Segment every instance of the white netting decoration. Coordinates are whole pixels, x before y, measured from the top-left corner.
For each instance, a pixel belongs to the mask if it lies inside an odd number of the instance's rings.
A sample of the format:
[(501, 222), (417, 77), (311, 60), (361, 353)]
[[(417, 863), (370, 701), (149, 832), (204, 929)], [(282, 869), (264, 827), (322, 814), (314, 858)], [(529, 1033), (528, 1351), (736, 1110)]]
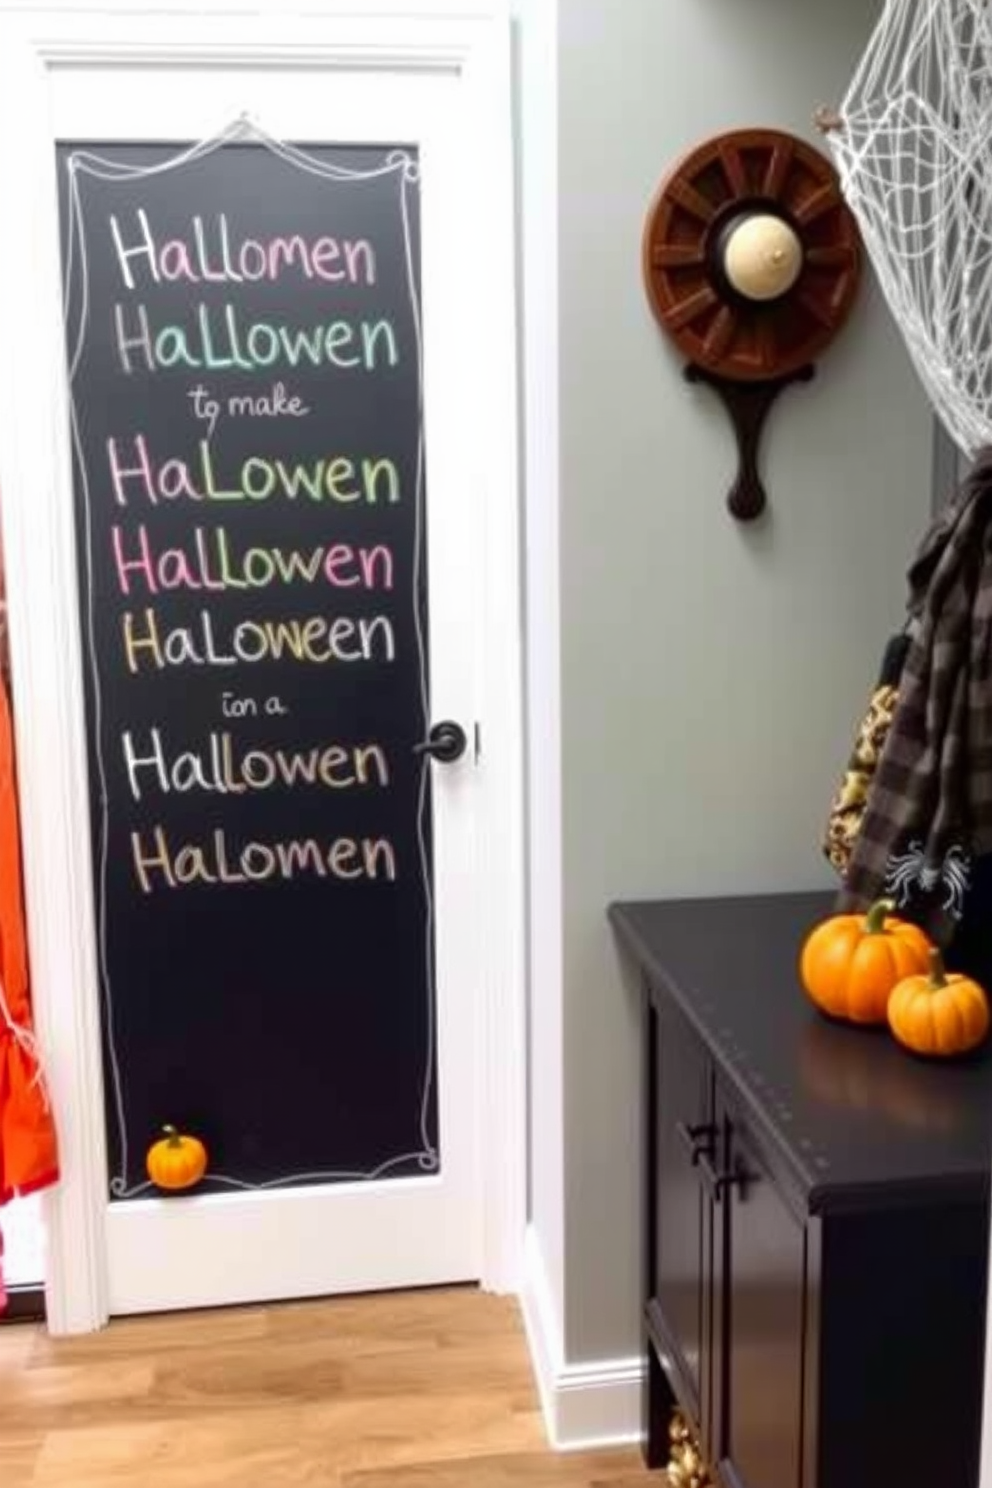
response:
[(839, 110), (838, 126), (828, 132), (828, 145), (838, 170), (845, 198), (858, 221), (869, 257), (928, 394), (949, 434), (969, 457), (992, 442), (992, 21), (988, 0), (888, 0)]

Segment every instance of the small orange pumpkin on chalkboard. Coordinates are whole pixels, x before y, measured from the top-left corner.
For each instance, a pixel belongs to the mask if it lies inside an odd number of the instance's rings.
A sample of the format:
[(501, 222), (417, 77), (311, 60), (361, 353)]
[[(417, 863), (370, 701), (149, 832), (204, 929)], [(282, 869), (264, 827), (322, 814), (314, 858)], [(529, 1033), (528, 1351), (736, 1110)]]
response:
[(146, 1169), (153, 1184), (158, 1188), (172, 1191), (188, 1189), (196, 1185), (204, 1176), (207, 1166), (207, 1153), (204, 1144), (194, 1136), (181, 1133), (173, 1126), (167, 1125), (162, 1128), (163, 1134), (149, 1149), (146, 1159)]

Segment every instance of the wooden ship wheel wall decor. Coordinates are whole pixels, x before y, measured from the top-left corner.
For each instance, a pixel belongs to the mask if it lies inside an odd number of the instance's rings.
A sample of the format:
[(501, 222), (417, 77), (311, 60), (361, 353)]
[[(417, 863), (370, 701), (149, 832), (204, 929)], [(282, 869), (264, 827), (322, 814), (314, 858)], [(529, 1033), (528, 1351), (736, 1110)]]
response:
[(643, 245), (643, 270), (648, 298), (658, 322), (686, 358), (686, 379), (710, 385), (720, 396), (733, 422), (740, 466), (728, 499), (729, 510), (741, 521), (756, 518), (767, 503), (757, 464), (761, 433), (769, 410), (784, 387), (813, 377), (816, 362), (848, 319), (860, 285), (862, 258), (856, 221), (843, 199), (834, 166), (811, 145), (780, 130), (750, 129), (718, 135), (695, 148), (663, 179), (646, 221)]

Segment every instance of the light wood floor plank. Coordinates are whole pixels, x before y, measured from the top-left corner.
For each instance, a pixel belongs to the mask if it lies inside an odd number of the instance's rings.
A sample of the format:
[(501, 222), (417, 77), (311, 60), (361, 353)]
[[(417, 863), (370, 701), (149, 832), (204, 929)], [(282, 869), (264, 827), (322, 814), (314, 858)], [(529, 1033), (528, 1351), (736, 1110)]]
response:
[[(638, 1455), (629, 1451), (598, 1454), (507, 1454), (473, 1459), (470, 1472), (471, 1488), (647, 1488), (649, 1479), (642, 1469)], [(427, 1462), (404, 1467), (346, 1472), (341, 1476), (341, 1488), (466, 1488), (467, 1475), (464, 1461)], [(649, 1481), (656, 1482), (656, 1474)]]
[(516, 1304), (466, 1287), (113, 1321), (101, 1334), (53, 1341), (38, 1327), (0, 1329), (0, 1486), (7, 1488), (328, 1488), (603, 1488), (648, 1488), (659, 1479), (642, 1471), (637, 1453), (556, 1454), (547, 1450)]

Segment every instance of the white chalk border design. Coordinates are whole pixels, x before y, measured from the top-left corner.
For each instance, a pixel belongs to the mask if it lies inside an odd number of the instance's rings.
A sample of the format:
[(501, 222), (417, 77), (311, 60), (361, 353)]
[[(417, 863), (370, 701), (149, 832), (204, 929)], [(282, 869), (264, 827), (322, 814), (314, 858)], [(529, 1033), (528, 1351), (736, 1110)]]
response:
[[(423, 338), (411, 234), (409, 193), (420, 185), (419, 163), (403, 149), (392, 150), (377, 167), (362, 171), (332, 164), (268, 135), (245, 114), (216, 134), (155, 165), (141, 168), (79, 149), (67, 157), (69, 206), (64, 275), (64, 318), (68, 367), (71, 435), (81, 482), (85, 515), (87, 584), (86, 646), (92, 689), (94, 756), (100, 785), (99, 864), (97, 879), (97, 943), (106, 1040), (119, 1142), (121, 1171), (109, 1178), (112, 1199), (134, 1199), (154, 1189), (150, 1181), (128, 1186), (128, 1139), (123, 1078), (114, 1038), (114, 1005), (107, 956), (107, 912), (108, 806), (107, 771), (102, 751), (102, 697), (94, 636), (93, 527), (90, 484), (79, 433), (74, 382), (85, 345), (89, 316), (88, 258), (79, 176), (87, 175), (103, 181), (131, 181), (177, 170), (234, 142), (258, 143), (292, 166), (325, 181), (347, 183), (391, 176), (397, 180), (409, 294), (416, 348), (418, 441), (416, 464), (413, 599), (423, 729), (429, 718), (426, 641), (419, 604), (424, 566), (424, 459)], [(424, 890), (427, 1005), (427, 1043), (417, 1119), (421, 1148), (391, 1157), (370, 1171), (304, 1172), (256, 1184), (208, 1170), (205, 1181), (235, 1190), (262, 1191), (324, 1182), (375, 1181), (415, 1161), (424, 1174), (439, 1171), (439, 1152), (428, 1131), (428, 1117), (434, 1084), (436, 995), (434, 945), (435, 911), (431, 869), (426, 838), (430, 760), (422, 755), (418, 787), (417, 833)], [(71, 303), (76, 272), (80, 280), (78, 308)], [(79, 316), (73, 338), (74, 308)]]

